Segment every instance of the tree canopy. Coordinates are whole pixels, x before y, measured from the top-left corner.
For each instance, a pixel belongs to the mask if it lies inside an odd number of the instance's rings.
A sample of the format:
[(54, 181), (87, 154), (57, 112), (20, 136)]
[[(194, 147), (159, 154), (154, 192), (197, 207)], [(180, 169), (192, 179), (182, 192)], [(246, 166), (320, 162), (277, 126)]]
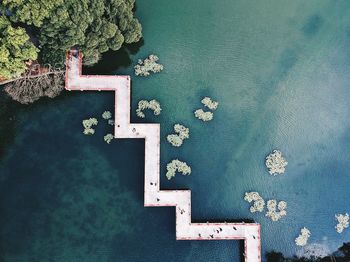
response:
[(37, 59), (37, 55), (38, 49), (30, 41), (30, 37), (26, 32), (24, 28), (12, 26), (8, 18), (4, 16), (0, 16), (0, 77), (4, 79), (18, 76), (22, 74), (27, 68), (26, 62), (29, 60), (33, 60)]
[(39, 27), (42, 25), (44, 19), (50, 16), (52, 10), (58, 6), (63, 4), (64, 0), (56, 0), (52, 1), (42, 0), (3, 0), (2, 3), (3, 6), (12, 13), (11, 19), (14, 21), (18, 21), (29, 25), (33, 25)]
[(84, 54), (86, 64), (92, 64), (98, 61), (100, 54), (109, 50), (116, 50), (120, 49), (123, 43), (131, 43), (138, 42), (142, 36), (141, 32), (142, 28), (138, 20), (134, 18), (133, 11), (135, 0), (59, 0), (55, 1), (39, 0), (3, 0), (0, 5), (3, 10), (9, 10), (11, 14), (10, 19), (15, 22), (25, 23), (38, 29), (33, 31), (38, 39), (40, 44), (39, 48), (42, 49), (41, 57), (44, 62), (52, 64), (58, 63), (63, 66), (66, 51), (73, 47), (80, 49)]

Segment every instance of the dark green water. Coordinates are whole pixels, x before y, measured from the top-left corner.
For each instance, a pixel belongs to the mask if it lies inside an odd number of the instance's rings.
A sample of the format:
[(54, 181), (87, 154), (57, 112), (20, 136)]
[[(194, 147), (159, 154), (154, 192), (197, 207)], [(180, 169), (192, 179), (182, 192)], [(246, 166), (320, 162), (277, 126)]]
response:
[[(192, 210), (194, 220), (250, 218), (262, 224), (262, 252), (274, 250), (290, 255), (298, 252), (294, 240), (302, 226), (311, 229), (310, 243), (318, 243), (332, 251), (349, 239), (349, 230), (340, 235), (335, 230), (334, 214), (350, 212), (349, 197), (350, 139), (349, 135), (350, 67), (350, 2), (317, 0), (301, 1), (195, 1), (148, 0), (137, 3), (137, 15), (144, 26), (144, 44), (136, 55), (131, 57), (133, 62), (152, 53), (157, 54), (165, 68), (162, 73), (145, 79), (133, 76), (133, 122), (139, 122), (134, 113), (136, 102), (142, 98), (160, 100), (163, 110), (160, 117), (146, 116), (148, 122), (160, 122), (162, 127), (161, 161), (162, 165), (162, 188), (191, 188), (193, 197)], [(113, 93), (65, 93), (59, 98), (40, 102), (33, 106), (12, 108), (12, 103), (3, 105), (1, 110), (11, 124), (0, 136), (9, 143), (0, 159), (0, 261), (195, 261), (239, 261), (239, 243), (235, 241), (191, 242), (175, 241), (175, 218), (173, 208), (143, 208), (143, 140), (117, 140), (107, 146), (102, 136), (113, 129), (102, 121), (93, 137), (87, 137), (82, 134), (81, 119), (92, 116), (100, 116), (104, 110), (113, 110)], [(265, 199), (274, 198), (288, 201), (287, 217), (278, 222), (272, 222), (262, 214), (249, 214), (249, 205), (243, 201), (244, 191), (257, 190)], [(264, 167), (264, 157), (275, 147), (284, 152), (289, 163), (286, 174), (280, 177), (270, 177)], [(200, 100), (206, 94), (221, 102), (212, 122), (202, 123), (193, 117), (193, 111), (201, 106)], [(192, 175), (167, 181), (164, 174), (166, 162), (174, 158), (185, 160), (192, 168)], [(172, 148), (164, 139), (178, 121), (190, 128), (190, 137), (181, 148)], [(123, 68), (115, 73), (132, 74), (132, 68)], [(114, 56), (110, 63), (119, 64)]]

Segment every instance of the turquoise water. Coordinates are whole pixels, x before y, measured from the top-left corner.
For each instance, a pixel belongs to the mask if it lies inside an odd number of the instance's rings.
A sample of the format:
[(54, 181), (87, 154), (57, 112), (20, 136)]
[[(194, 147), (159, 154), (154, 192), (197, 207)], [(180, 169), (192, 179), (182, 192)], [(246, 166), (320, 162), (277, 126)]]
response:
[[(194, 220), (223, 220), (247, 218), (262, 223), (262, 253), (273, 250), (292, 255), (298, 252), (294, 240), (302, 226), (309, 228), (312, 234), (309, 243), (318, 243), (333, 251), (349, 238), (349, 232), (336, 233), (334, 214), (350, 212), (348, 186), (350, 182), (348, 171), (350, 164), (349, 107), (350, 95), (350, 1), (244, 1), (148, 0), (137, 3), (137, 14), (144, 27), (144, 44), (136, 55), (131, 57), (133, 62), (152, 53), (157, 54), (165, 68), (163, 72), (148, 78), (133, 77), (133, 122), (140, 122), (134, 112), (138, 99), (156, 99), (160, 101), (163, 109), (160, 117), (147, 115), (147, 122), (161, 122), (161, 136), (162, 188), (191, 188), (193, 197), (192, 212)], [(0, 162), (0, 261), (234, 261), (239, 261), (239, 243), (235, 241), (175, 241), (175, 218), (173, 208), (143, 208), (143, 142), (135, 140), (117, 140), (107, 146), (102, 136), (112, 129), (102, 121), (93, 137), (82, 136), (81, 120), (113, 108), (113, 95), (108, 93), (64, 93), (58, 99), (42, 101), (32, 106), (13, 109), (13, 103), (8, 102), (2, 106), (2, 117), (11, 124), (9, 130), (2, 131), (8, 143)], [(256, 190), (266, 199), (274, 198), (288, 202), (287, 216), (278, 222), (272, 222), (262, 214), (249, 214), (249, 204), (242, 200), (245, 191)], [(289, 162), (286, 175), (277, 177), (269, 176), (264, 165), (264, 157), (275, 148), (281, 149)], [(212, 122), (204, 123), (194, 118), (193, 111), (201, 106), (200, 100), (205, 94), (220, 102)], [(173, 158), (184, 160), (193, 168), (190, 177), (178, 176), (169, 182), (164, 176), (166, 163)], [(164, 140), (176, 122), (190, 127), (190, 137), (181, 148), (173, 148)], [(115, 73), (132, 74), (132, 68), (121, 68)]]

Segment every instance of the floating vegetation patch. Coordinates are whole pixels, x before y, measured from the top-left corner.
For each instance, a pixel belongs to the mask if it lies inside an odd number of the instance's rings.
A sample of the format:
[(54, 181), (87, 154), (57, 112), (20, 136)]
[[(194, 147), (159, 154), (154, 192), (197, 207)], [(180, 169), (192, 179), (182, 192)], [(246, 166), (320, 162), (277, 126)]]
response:
[(342, 233), (344, 229), (349, 227), (349, 216), (347, 212), (346, 214), (342, 215), (344, 214), (336, 214), (335, 217), (338, 222), (338, 223), (335, 227), (337, 232), (340, 233)]
[(135, 74), (137, 76), (145, 76), (145, 77), (150, 75), (150, 73), (158, 73), (162, 71), (163, 69), (163, 65), (159, 64), (158, 61), (159, 59), (157, 55), (151, 54), (149, 57), (143, 60), (139, 59), (138, 62), (138, 64), (134, 66)]
[(213, 113), (209, 111), (203, 111), (203, 109), (197, 109), (194, 113), (195, 117), (205, 122), (210, 121), (213, 119)]
[(288, 163), (284, 157), (282, 155), (281, 151), (277, 150), (273, 150), (273, 152), (269, 154), (266, 158), (266, 162), (265, 163), (269, 173), (275, 176), (279, 174), (284, 174), (285, 170), (285, 166), (286, 167)]
[(112, 118), (112, 115), (110, 111), (104, 111), (102, 115), (102, 118), (106, 120), (108, 120)]
[(218, 106), (219, 103), (217, 101), (213, 101), (210, 97), (206, 97), (202, 99), (201, 102), (202, 104), (211, 110), (216, 110)]
[(244, 200), (250, 203), (253, 202), (253, 206), (250, 207), (250, 212), (252, 213), (259, 212), (263, 212), (265, 204), (265, 203), (264, 199), (260, 196), (258, 192), (246, 192), (245, 195)]
[(161, 110), (160, 104), (158, 101), (153, 99), (153, 100), (148, 101), (146, 100), (140, 100), (138, 103), (138, 107), (136, 110), (136, 115), (141, 118), (145, 118), (145, 113), (144, 115), (143, 110), (148, 109), (152, 110), (154, 115), (160, 115), (162, 108)]
[[(266, 216), (270, 218), (271, 218), (272, 221), (277, 221), (283, 217), (286, 216), (287, 213), (285, 209), (287, 208), (287, 203), (284, 201), (280, 201), (277, 205), (277, 200), (272, 199), (267, 201), (267, 209)], [(250, 212), (252, 213), (259, 212), (263, 212), (264, 210), (265, 204), (265, 200), (260, 196), (258, 192), (246, 192), (244, 198), (244, 200), (250, 203), (253, 202), (253, 204), (250, 208)]]
[(82, 121), (82, 126), (83, 124), (84, 129), (83, 133), (86, 135), (92, 135), (96, 132), (95, 131), (92, 127), (92, 126), (96, 126), (98, 124), (98, 120), (95, 118), (88, 118), (90, 119), (86, 119)]
[[(284, 201), (280, 201), (277, 205), (277, 200), (272, 199), (267, 201), (267, 208), (268, 210), (266, 214), (267, 217), (271, 218), (272, 221), (277, 221), (281, 219), (283, 217), (287, 215), (286, 209), (287, 205), (288, 204)], [(278, 208), (278, 212), (277, 210)]]
[(186, 127), (180, 124), (175, 124), (174, 126), (174, 130), (176, 134), (171, 134), (167, 136), (167, 141), (175, 147), (179, 147), (183, 144), (183, 140), (188, 139), (189, 137), (189, 128)]
[(115, 137), (111, 134), (108, 134), (104, 136), (104, 141), (108, 144), (112, 143), (111, 142), (114, 138)]
[(310, 230), (304, 227), (304, 228), (301, 229), (301, 233), (300, 234), (295, 240), (296, 245), (299, 246), (304, 246), (306, 245), (308, 240), (311, 235), (311, 234)]
[(183, 143), (183, 140), (177, 135), (175, 134), (171, 134), (167, 136), (167, 140), (172, 146), (176, 147), (180, 147)]
[[(196, 109), (194, 113), (195, 117), (205, 122), (210, 121), (213, 119), (213, 113), (210, 111), (205, 111), (202, 109)], [(210, 97), (204, 97), (201, 101), (202, 104), (206, 107), (213, 111), (217, 109), (219, 103), (217, 101), (213, 101)]]
[(172, 177), (175, 177), (177, 171), (183, 175), (190, 175), (191, 173), (191, 169), (187, 164), (186, 162), (183, 162), (177, 159), (174, 159), (176, 160), (172, 160), (169, 164), (168, 162), (166, 169), (167, 168), (166, 176), (169, 181)]

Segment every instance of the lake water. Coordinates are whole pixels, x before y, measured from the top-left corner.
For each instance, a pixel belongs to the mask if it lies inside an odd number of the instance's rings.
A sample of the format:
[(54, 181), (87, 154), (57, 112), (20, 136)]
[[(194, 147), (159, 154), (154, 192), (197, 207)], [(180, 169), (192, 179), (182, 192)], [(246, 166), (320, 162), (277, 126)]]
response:
[[(162, 114), (155, 118), (149, 111), (145, 121), (161, 123), (161, 185), (162, 189), (187, 188), (192, 190), (192, 212), (194, 221), (242, 219), (253, 219), (262, 225), (262, 253), (274, 250), (292, 256), (301, 250), (294, 245), (294, 240), (303, 226), (311, 230), (310, 243), (317, 243), (332, 251), (350, 239), (348, 229), (339, 235), (335, 230), (334, 214), (349, 212), (350, 124), (349, 114), (350, 108), (350, 2), (337, 0), (282, 1), (278, 0), (261, 1), (227, 0), (216, 2), (205, 0), (150, 0), (137, 2), (137, 14), (143, 26), (144, 44), (136, 55), (131, 56), (132, 64), (152, 53), (157, 54), (165, 68), (162, 73), (147, 78), (135, 77), (131, 67), (118, 69), (115, 73), (132, 75), (133, 109), (132, 122), (141, 122), (134, 113), (139, 99), (157, 99), (162, 104)], [(1, 121), (9, 126), (2, 132), (0, 141), (8, 142), (0, 158), (0, 261), (12, 262), (33, 261), (138, 261), (204, 261), (240, 261), (239, 241), (175, 241), (175, 213), (173, 208), (143, 208), (143, 185), (144, 145), (142, 140), (115, 140), (109, 145), (103, 141), (103, 135), (113, 130), (101, 118), (103, 110), (113, 110), (114, 98), (112, 93), (70, 92), (52, 100), (41, 101), (32, 106), (20, 107), (8, 101), (1, 105)], [(248, 203), (243, 200), (245, 191), (257, 191), (266, 199), (285, 200), (288, 204), (286, 217), (274, 223), (262, 214), (250, 214)], [(289, 162), (285, 175), (273, 177), (267, 173), (264, 163), (265, 155), (277, 148), (283, 152)], [(204, 123), (194, 118), (193, 111), (201, 106), (200, 99), (208, 95), (220, 103), (212, 122)], [(165, 138), (175, 123), (181, 123), (190, 128), (190, 138), (179, 148), (172, 148)], [(169, 182), (165, 176), (166, 163), (175, 158), (186, 161), (192, 168), (191, 176), (177, 176)], [(95, 136), (87, 137), (82, 134), (81, 120), (93, 116), (100, 119)], [(119, 64), (115, 57), (108, 62)]]

